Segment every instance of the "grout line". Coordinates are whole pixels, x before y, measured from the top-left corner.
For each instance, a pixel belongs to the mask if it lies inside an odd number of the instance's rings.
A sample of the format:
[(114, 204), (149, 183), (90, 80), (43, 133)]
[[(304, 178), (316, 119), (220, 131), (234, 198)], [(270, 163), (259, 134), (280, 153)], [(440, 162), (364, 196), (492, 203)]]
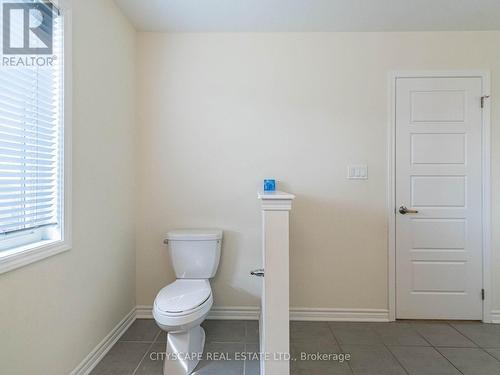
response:
[[(244, 352), (248, 352), (247, 347), (247, 334), (248, 332), (247, 321), (244, 321), (245, 332), (244, 335), (243, 350)], [(245, 375), (246, 373), (246, 364), (247, 360), (245, 359), (243, 362), (243, 374), (241, 375)]]
[(330, 324), (328, 322), (326, 323), (331, 334), (338, 347), (340, 348), (340, 342), (335, 335), (333, 330)]
[[(216, 339), (217, 340), (213, 340), (207, 341), (207, 343), (224, 344), (246, 344), (246, 342), (244, 341), (220, 341)], [(255, 343), (247, 343), (250, 344), (257, 344)]]
[(409, 323), (408, 323), (411, 330), (414, 332), (424, 340), (430, 347), (434, 347), (434, 345), (420, 332), (418, 330), (413, 324)]
[(434, 347), (435, 352), (436, 351), (449, 363), (460, 373), (466, 375), (456, 366), (441, 352), (438, 347)]
[(408, 375), (410, 374), (410, 370), (406, 369), (406, 368), (400, 361), (395, 354), (391, 351), (389, 347), (384, 341), (381, 335), (376, 330), (372, 328), (372, 329), (374, 332), (380, 339), (383, 346), (390, 354), (393, 358)]
[(448, 326), (449, 326), (457, 332), (462, 336), (473, 343), (474, 344), (478, 347), (481, 348), (481, 346), (479, 345), (474, 341), (470, 338), (468, 337), (464, 334), (451, 324), (448, 322), (447, 321)]
[(396, 356), (390, 349), (383, 339), (382, 335), (375, 329), (372, 327), (369, 329), (376, 334), (375, 335), (379, 338), (382, 345), (389, 353), (393, 358), (408, 375), (410, 374), (409, 370), (404, 366)]
[(120, 340), (117, 342), (132, 343), (155, 343), (155, 341), (145, 340)]
[[(248, 352), (247, 347), (246, 339), (247, 335), (247, 323), (245, 320), (245, 342), (243, 348), (245, 349), (243, 349), (245, 353)], [(246, 375), (246, 363), (247, 361), (246, 358), (243, 362), (243, 374), (241, 375)]]
[(161, 329), (155, 336), (154, 341), (150, 344), (145, 353), (141, 358), (138, 364), (134, 370), (132, 374), (133, 375), (135, 375), (140, 366), (151, 349), (155, 344), (156, 340), (161, 333)]
[[(468, 339), (476, 345), (478, 347), (448, 347), (450, 348), (468, 348), (472, 349), (472, 348), (476, 349), (480, 349), (485, 352), (499, 362), (500, 362), (497, 358), (490, 353), (485, 349), (489, 349), (480, 345), (472, 339), (464, 334), (460, 331), (452, 324), (448, 322), (449, 325), (460, 334)], [(443, 347), (446, 348), (448, 348), (447, 347)]]
[(480, 347), (466, 346), (459, 346), (445, 345), (442, 345), (438, 346), (433, 346), (433, 348), (451, 349), (484, 349)]
[(248, 335), (248, 332), (247, 321), (244, 321), (245, 331), (244, 339), (245, 343), (246, 343)]
[(481, 348), (481, 350), (482, 350), (492, 357), (493, 358), (498, 362), (500, 363), (500, 360), (487, 350), (488, 349)]
[(404, 366), (396, 356), (384, 342), (383, 345), (386, 349), (391, 355), (395, 360), (407, 374), (410, 374), (409, 370)]
[[(437, 352), (448, 362), (460, 373), (463, 374), (454, 364), (439, 351), (437, 347), (432, 344), (421, 332), (419, 332), (415, 325), (411, 323), (409, 323), (409, 325), (413, 331), (417, 333), (421, 338), (429, 344), (431, 348), (432, 348)], [(446, 322), (444, 323), (450, 325), (448, 324), (450, 323)]]
[[(343, 352), (344, 352), (344, 349), (340, 342), (336, 336), (333, 330), (332, 325), (328, 322), (326, 322), (331, 334), (332, 334), (333, 338), (339, 349)], [(347, 361), (347, 364), (349, 368), (351, 373), (354, 375), (355, 373), (350, 363), (352, 359), (351, 357), (351, 360)], [(350, 353), (351, 355), (352, 357), (352, 353)]]
[[(244, 323), (245, 328), (244, 343), (244, 351), (247, 352), (248, 352), (247, 347), (248, 327), (248, 321), (245, 320)], [(243, 362), (243, 375), (246, 375), (246, 364), (247, 360), (245, 359)]]

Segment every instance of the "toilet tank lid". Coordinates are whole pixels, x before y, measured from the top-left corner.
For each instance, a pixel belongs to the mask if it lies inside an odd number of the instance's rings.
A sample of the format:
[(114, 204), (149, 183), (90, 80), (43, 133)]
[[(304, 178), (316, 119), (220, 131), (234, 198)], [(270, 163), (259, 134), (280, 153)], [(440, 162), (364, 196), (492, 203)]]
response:
[(189, 241), (218, 240), (222, 239), (223, 231), (218, 229), (181, 229), (177, 230), (173, 230), (168, 232), (166, 238), (168, 240), (174, 241), (177, 240)]

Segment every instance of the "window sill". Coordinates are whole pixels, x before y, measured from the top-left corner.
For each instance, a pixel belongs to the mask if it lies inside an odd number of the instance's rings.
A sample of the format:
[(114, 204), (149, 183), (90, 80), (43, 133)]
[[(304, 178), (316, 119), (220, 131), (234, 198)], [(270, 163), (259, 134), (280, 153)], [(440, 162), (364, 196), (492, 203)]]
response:
[(23, 246), (10, 250), (0, 252), (0, 274), (19, 268), (71, 249), (71, 247), (67, 242), (59, 240), (56, 241), (46, 240)]

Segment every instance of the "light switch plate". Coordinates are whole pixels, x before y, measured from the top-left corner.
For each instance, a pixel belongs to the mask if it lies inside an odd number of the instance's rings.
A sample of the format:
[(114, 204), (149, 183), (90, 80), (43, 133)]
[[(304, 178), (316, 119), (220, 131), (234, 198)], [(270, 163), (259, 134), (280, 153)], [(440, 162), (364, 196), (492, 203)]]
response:
[(364, 180), (368, 179), (368, 169), (367, 165), (349, 165), (348, 168), (347, 178), (350, 179), (360, 180)]

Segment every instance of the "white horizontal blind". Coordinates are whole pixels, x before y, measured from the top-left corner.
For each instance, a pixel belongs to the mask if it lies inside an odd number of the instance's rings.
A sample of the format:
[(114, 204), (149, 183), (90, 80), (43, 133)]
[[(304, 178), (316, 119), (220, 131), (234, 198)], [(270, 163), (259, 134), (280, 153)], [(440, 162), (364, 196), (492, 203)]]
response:
[[(52, 66), (3, 66), (0, 75), (0, 235), (52, 225), (56, 226), (61, 224), (61, 206), (62, 174), (61, 170), (62, 162), (62, 111), (62, 18), (54, 14), (53, 53), (50, 57), (55, 56)], [(7, 1), (1, 0), (0, 4)]]

